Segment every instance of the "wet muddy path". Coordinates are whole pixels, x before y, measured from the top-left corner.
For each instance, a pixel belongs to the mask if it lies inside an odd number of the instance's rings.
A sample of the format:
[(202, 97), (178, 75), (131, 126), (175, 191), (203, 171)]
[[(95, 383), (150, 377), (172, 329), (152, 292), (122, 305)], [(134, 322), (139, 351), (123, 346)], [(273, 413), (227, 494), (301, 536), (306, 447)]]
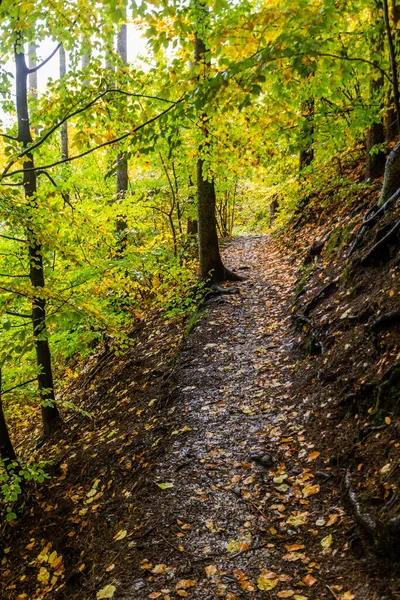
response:
[(266, 598), (372, 600), (380, 598), (351, 549), (351, 521), (342, 502), (343, 495), (331, 473), (329, 457), (320, 456), (315, 436), (310, 439), (307, 429), (308, 405), (294, 397), (291, 378), (297, 363), (291, 354), (294, 334), (291, 328), (291, 296), (296, 273), (293, 261), (264, 237), (235, 238), (225, 250), (225, 262), (229, 268), (238, 267), (246, 279), (237, 285), (238, 293), (212, 298), (188, 337), (178, 358), (170, 383), (168, 414), (178, 425), (171, 437), (173, 441), (152, 472), (154, 494), (148, 500), (145, 517), (147, 529), (144, 541), (137, 545), (141, 553), (140, 576), (126, 577), (124, 600), (151, 598), (168, 599), (186, 597), (201, 600), (224, 597), (228, 600)]

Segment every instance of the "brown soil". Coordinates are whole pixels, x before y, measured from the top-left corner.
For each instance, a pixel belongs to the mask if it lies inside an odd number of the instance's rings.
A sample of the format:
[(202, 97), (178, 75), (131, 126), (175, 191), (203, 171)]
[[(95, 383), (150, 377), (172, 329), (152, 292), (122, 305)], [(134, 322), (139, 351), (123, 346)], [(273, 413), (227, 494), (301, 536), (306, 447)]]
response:
[[(376, 469), (390, 463), (390, 473), (379, 481), (380, 514), (387, 503), (387, 516), (396, 514), (397, 478), (397, 413), (389, 410), (390, 425), (366, 437), (353, 453), (356, 429), (364, 428), (370, 403), (362, 393), (354, 402), (357, 418), (342, 401), (362, 376), (366, 384), (380, 375), (379, 366), (370, 367), (378, 355), (364, 356), (365, 339), (358, 332), (373, 316), (349, 322), (334, 335), (343, 312), (360, 304), (360, 294), (347, 294), (349, 287), (340, 287), (316, 311), (308, 328), (295, 329), (291, 302), (302, 256), (294, 254), (265, 236), (235, 238), (225, 249), (227, 266), (241, 266), (247, 280), (235, 285), (234, 293), (210, 298), (189, 336), (182, 337), (182, 323), (165, 324), (159, 314), (133, 332), (133, 346), (122, 356), (107, 355), (91, 361), (68, 395), (94, 414), (91, 420), (75, 417), (65, 427), (54, 449), (53, 478), (27, 499), (24, 513), (13, 526), (3, 530), (2, 599), (94, 600), (100, 590), (108, 589), (117, 600), (172, 599), (186, 597), (198, 600), (284, 598), (299, 600), (387, 600), (400, 598), (396, 570), (387, 557), (374, 558), (356, 527), (343, 480), (346, 469), (350, 466), (354, 488), (370, 499), (377, 495)], [(309, 290), (334, 274), (334, 259), (330, 260), (322, 277), (316, 266), (307, 284)], [(303, 346), (313, 329), (323, 348), (320, 356), (309, 356)], [(398, 338), (391, 331), (383, 351), (385, 358), (398, 352)], [(370, 274), (356, 281), (373, 306)], [(385, 310), (392, 307), (392, 296), (387, 288)], [(312, 295), (311, 290), (300, 299), (303, 306)], [(344, 303), (337, 311), (336, 296)]]

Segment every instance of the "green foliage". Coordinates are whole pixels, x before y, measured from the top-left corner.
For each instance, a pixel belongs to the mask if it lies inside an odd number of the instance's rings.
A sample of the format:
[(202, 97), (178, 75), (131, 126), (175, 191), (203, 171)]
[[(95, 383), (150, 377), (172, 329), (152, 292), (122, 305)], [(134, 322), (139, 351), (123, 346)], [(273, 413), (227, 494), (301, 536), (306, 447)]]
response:
[(16, 461), (0, 460), (0, 478), (2, 510), (5, 516), (6, 521), (11, 521), (17, 518), (16, 514), (18, 502), (23, 491), (24, 483), (27, 482), (43, 483), (45, 480), (50, 478), (41, 465), (32, 463), (28, 464), (20, 464)]

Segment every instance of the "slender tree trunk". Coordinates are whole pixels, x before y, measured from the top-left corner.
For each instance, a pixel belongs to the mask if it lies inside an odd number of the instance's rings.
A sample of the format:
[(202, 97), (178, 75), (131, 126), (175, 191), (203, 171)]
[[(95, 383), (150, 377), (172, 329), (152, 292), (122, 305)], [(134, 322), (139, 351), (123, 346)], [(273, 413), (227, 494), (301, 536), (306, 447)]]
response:
[[(117, 202), (121, 202), (125, 197), (128, 190), (129, 183), (128, 168), (128, 161), (123, 153), (119, 153), (117, 159), (118, 166), (116, 174), (116, 184)], [(127, 65), (127, 26), (124, 22), (120, 27), (117, 38), (117, 51), (123, 65)], [(126, 245), (126, 234), (125, 234), (127, 227), (126, 217), (118, 214), (116, 222), (116, 230), (119, 235), (119, 245), (122, 250)], [(125, 19), (126, 17), (126, 10), (125, 12)]]
[[(226, 280), (241, 280), (241, 278), (224, 267), (220, 254), (218, 240), (216, 214), (216, 197), (214, 179), (208, 180), (205, 175), (204, 160), (201, 156), (203, 148), (209, 149), (209, 144), (206, 120), (204, 114), (202, 119), (204, 139), (199, 150), (199, 157), (197, 163), (197, 196), (198, 218), (198, 237), (199, 251), (200, 277), (213, 283), (220, 282)], [(206, 46), (204, 42), (197, 33), (195, 35), (194, 52), (195, 62), (199, 63), (204, 60), (205, 69), (208, 66), (205, 61)]]
[[(29, 89), (29, 93), (30, 97), (36, 99), (38, 95), (38, 81), (37, 72), (36, 71), (29, 73), (28, 77)], [(28, 46), (28, 65), (29, 69), (33, 69), (36, 67), (37, 59), (37, 49), (35, 43), (30, 42)], [(32, 127), (32, 131), (38, 136), (38, 131), (37, 127)]]
[(303, 144), (300, 150), (299, 161), (299, 170), (301, 171), (306, 167), (312, 165), (314, 158), (314, 143), (313, 139), (314, 133), (314, 104), (315, 106), (314, 98), (311, 97), (302, 104), (302, 113), (305, 118), (303, 126), (302, 136)]
[(389, 15), (388, 0), (383, 0), (383, 7), (384, 21), (388, 47), (391, 70), (392, 75), (393, 97), (396, 115), (396, 128), (397, 136), (400, 132), (400, 107), (399, 84), (398, 71), (397, 66), (395, 46), (393, 38)]
[(17, 460), (16, 456), (9, 434), (8, 428), (5, 419), (2, 402), (2, 370), (0, 367), (0, 455), (3, 460), (13, 461)]
[[(38, 382), (42, 405), (41, 409), (44, 433), (46, 437), (52, 432), (59, 418), (59, 414), (55, 401), (50, 351), (46, 326), (46, 301), (41, 292), (45, 286), (42, 248), (33, 218), (32, 222), (27, 224), (27, 237), (29, 241), (29, 275), (31, 284), (37, 294), (33, 297), (32, 310), (32, 318), (34, 339), (38, 369), (39, 367)], [(27, 77), (29, 72), (23, 51), (22, 44), (15, 45), (16, 81), (16, 95), (18, 130), (18, 140), (25, 147), (32, 142), (27, 97)], [(29, 152), (23, 164), (23, 184), (25, 197), (28, 205), (34, 213), (36, 207), (36, 194), (37, 190), (36, 173), (31, 170), (34, 166), (33, 154)]]
[[(69, 154), (68, 145), (68, 124), (66, 121), (61, 127), (60, 135), (61, 141), (61, 159), (68, 159)], [(64, 78), (66, 74), (66, 55), (64, 47), (61, 44), (59, 51), (59, 71), (60, 79)]]
[[(367, 133), (366, 140), (366, 171), (365, 176), (367, 180), (373, 180), (382, 176), (384, 172), (386, 158), (384, 150), (371, 153), (375, 145), (385, 144), (385, 132), (382, 118), (380, 121), (372, 123)], [(376, 8), (375, 25), (373, 29), (376, 37), (372, 36), (371, 43), (372, 54), (378, 54), (383, 55), (384, 51), (384, 33), (382, 21), (379, 15), (379, 5), (376, 3)], [(370, 96), (371, 100), (374, 104), (379, 101), (381, 109), (383, 109), (382, 92), (384, 88), (384, 79), (381, 74), (378, 79), (374, 78), (378, 70), (374, 70), (371, 77), (370, 84)]]

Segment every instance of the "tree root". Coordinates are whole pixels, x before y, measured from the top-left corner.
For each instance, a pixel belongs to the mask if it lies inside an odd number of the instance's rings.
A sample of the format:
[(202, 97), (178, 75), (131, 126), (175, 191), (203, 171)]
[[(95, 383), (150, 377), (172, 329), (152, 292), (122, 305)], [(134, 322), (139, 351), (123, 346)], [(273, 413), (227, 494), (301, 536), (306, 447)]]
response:
[(400, 324), (400, 312), (395, 311), (395, 312), (388, 313), (381, 316), (370, 325), (369, 328), (372, 332), (377, 333), (388, 328), (393, 324)]
[(345, 476), (345, 486), (350, 506), (356, 522), (359, 526), (370, 544), (375, 544), (377, 526), (373, 519), (367, 513), (363, 513), (354, 491), (351, 486), (350, 470), (347, 468)]
[(379, 249), (387, 244), (395, 235), (400, 229), (400, 218), (391, 230), (380, 240), (374, 245), (371, 249), (361, 260), (361, 264), (364, 265), (370, 260), (371, 260)]
[(359, 245), (363, 237), (365, 232), (373, 226), (385, 213), (400, 197), (400, 187), (380, 208), (377, 204), (373, 207), (367, 212), (361, 225), (357, 233), (354, 241), (351, 247), (349, 252), (348, 257), (352, 256), (355, 251)]
[(224, 281), (244, 281), (245, 279), (244, 277), (224, 267)]
[(329, 292), (336, 287), (340, 277), (336, 277), (335, 279), (329, 282), (318, 292), (311, 299), (307, 304), (303, 310), (303, 315), (308, 316), (311, 311), (315, 308), (320, 300)]

